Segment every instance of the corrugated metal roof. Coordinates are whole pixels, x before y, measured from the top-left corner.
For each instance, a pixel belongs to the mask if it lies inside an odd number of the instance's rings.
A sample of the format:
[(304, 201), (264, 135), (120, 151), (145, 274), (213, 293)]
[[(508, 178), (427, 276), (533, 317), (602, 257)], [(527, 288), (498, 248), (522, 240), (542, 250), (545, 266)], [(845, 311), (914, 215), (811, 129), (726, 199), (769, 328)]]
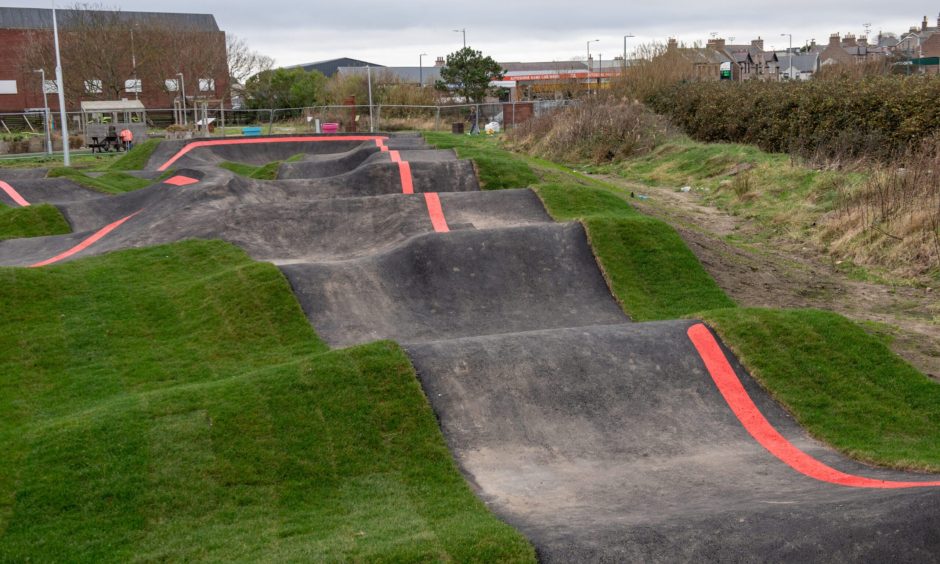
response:
[(143, 103), (138, 100), (118, 100), (116, 101), (85, 101), (81, 102), (81, 107), (82, 111), (91, 112), (126, 111), (139, 111), (145, 109)]
[[(213, 15), (206, 14), (171, 13), (149, 12), (131, 12), (119, 11), (113, 13), (120, 21), (128, 23), (137, 23), (160, 26), (190, 31), (218, 32), (220, 30)], [(26, 8), (0, 7), (0, 29), (52, 29), (52, 9)], [(61, 9), (56, 11), (59, 26), (66, 29), (80, 14), (102, 12), (97, 10), (77, 10)]]

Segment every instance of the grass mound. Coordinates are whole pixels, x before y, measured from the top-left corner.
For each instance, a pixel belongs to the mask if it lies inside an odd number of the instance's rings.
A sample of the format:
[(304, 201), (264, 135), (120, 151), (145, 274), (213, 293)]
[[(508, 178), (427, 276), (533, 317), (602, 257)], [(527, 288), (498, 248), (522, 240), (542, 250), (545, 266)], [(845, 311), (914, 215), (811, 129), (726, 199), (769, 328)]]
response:
[(149, 560), (375, 560), (534, 560), (533, 550), (517, 532), (494, 518), (470, 491), (456, 469), (406, 356), (391, 342), (331, 352), (315, 335), (280, 272), (270, 264), (253, 262), (239, 249), (221, 242), (191, 241), (177, 244), (120, 252), (41, 269), (0, 268), (0, 308), (0, 431), (6, 454), (0, 458), (0, 561), (77, 559), (86, 561)]
[(116, 160), (112, 162), (108, 168), (118, 171), (143, 170), (153, 153), (157, 148), (162, 140), (159, 139), (147, 139), (149, 140), (137, 144), (128, 152)]
[(537, 183), (541, 180), (531, 169), (524, 158), (498, 148), (494, 139), (481, 136), (469, 136), (435, 132), (424, 133), (428, 142), (440, 149), (455, 149), (460, 158), (472, 159), (476, 164), (481, 186), (485, 189), (498, 189), (526, 187)]
[(66, 178), (85, 187), (104, 193), (116, 194), (138, 190), (151, 185), (152, 181), (140, 178), (121, 172), (106, 172), (100, 176), (93, 177), (73, 168), (60, 167), (51, 169), (46, 176), (50, 178)]
[(71, 229), (68, 223), (57, 208), (48, 204), (42, 204), (25, 207), (15, 208), (0, 205), (0, 240), (63, 234), (70, 233)]
[(585, 226), (593, 249), (615, 296), (629, 315), (636, 321), (672, 319), (690, 314), (698, 310), (731, 307), (735, 305), (706, 272), (678, 234), (667, 223), (641, 215), (611, 188), (600, 182), (572, 172), (553, 164), (509, 153), (498, 146), (494, 139), (443, 134), (427, 134), (428, 141), (440, 147), (457, 147), (459, 155), (483, 155), (475, 158), (481, 179), (484, 175), (501, 178), (500, 187), (521, 187), (512, 180), (534, 174), (536, 182), (528, 182), (537, 192), (552, 217), (559, 221), (580, 220)]
[(261, 166), (257, 166), (243, 163), (233, 162), (224, 162), (219, 165), (220, 167), (231, 171), (242, 176), (254, 179), (263, 180), (276, 180), (281, 161), (274, 161)]
[(940, 471), (940, 384), (930, 380), (891, 352), (885, 344), (842, 316), (829, 312), (814, 310), (725, 309), (699, 315), (714, 327), (747, 368), (797, 419), (810, 433), (849, 455), (866, 461), (899, 468)]

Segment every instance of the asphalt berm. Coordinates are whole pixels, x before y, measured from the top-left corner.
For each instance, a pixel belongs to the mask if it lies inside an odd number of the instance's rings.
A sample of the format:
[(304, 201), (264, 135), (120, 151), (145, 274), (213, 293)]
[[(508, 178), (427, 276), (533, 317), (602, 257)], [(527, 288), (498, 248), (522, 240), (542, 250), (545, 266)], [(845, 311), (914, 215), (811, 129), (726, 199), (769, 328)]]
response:
[[(279, 137), (162, 143), (147, 165), (148, 173), (173, 169), (173, 176), (140, 191), (114, 196), (93, 193), (66, 180), (0, 174), (24, 200), (57, 204), (76, 232), (70, 235), (0, 242), (0, 264), (20, 266), (65, 261), (115, 250), (195, 238), (220, 238), (243, 247), (252, 257), (280, 265), (317, 333), (333, 347), (391, 338), (405, 345), (451, 449), (467, 479), (492, 510), (528, 536), (543, 561), (573, 562), (682, 561), (936, 561), (940, 550), (940, 489), (915, 486), (932, 478), (874, 468), (851, 461), (807, 436), (786, 412), (761, 389), (723, 346), (705, 353), (701, 343), (715, 338), (694, 320), (631, 324), (611, 295), (580, 224), (554, 224), (531, 190), (481, 191), (473, 165), (448, 151), (430, 151), (420, 138), (370, 135)], [(743, 387), (745, 397), (782, 439), (775, 452), (762, 441), (759, 421), (741, 419), (715, 373), (723, 358), (731, 362), (728, 377)], [(243, 178), (218, 166), (225, 161), (261, 165), (282, 160), (277, 181)], [(18, 205), (8, 193), (0, 192), (4, 204)]]

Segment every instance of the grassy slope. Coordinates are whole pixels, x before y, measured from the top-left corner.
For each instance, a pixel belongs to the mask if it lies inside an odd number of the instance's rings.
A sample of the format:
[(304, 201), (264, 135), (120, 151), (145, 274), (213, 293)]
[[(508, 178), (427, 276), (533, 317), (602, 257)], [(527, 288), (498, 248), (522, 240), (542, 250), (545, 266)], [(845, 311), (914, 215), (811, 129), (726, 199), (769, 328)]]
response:
[(862, 460), (890, 466), (940, 471), (940, 383), (930, 380), (892, 353), (885, 344), (842, 316), (817, 310), (734, 309), (701, 313), (701, 317), (713, 325), (753, 375), (817, 437)]
[(650, 154), (619, 163), (584, 167), (595, 172), (614, 174), (648, 185), (674, 187), (691, 186), (703, 195), (705, 199), (732, 213), (757, 220), (764, 237), (783, 236), (793, 239), (802, 239), (815, 236), (814, 224), (825, 214), (836, 209), (841, 192), (850, 191), (865, 180), (865, 176), (858, 173), (817, 170), (794, 164), (788, 155), (766, 153), (753, 146), (723, 143), (706, 144), (680, 138), (663, 145)]
[(221, 242), (192, 242), (121, 252), (42, 269), (0, 268), (0, 385), (0, 438), (5, 448), (0, 461), (0, 561), (73, 559), (82, 561), (185, 560), (533, 560), (533, 550), (517, 532), (496, 520), (472, 494), (455, 467), (408, 360), (397, 346), (388, 342), (331, 352), (316, 337), (279, 271), (269, 264), (251, 262), (242, 251)]
[[(612, 291), (635, 320), (699, 316), (714, 326), (752, 374), (814, 435), (849, 455), (888, 466), (940, 471), (940, 386), (894, 355), (885, 345), (848, 320), (836, 314), (811, 310), (780, 311), (736, 308), (703, 269), (673, 229), (658, 220), (638, 215), (621, 197), (623, 191), (553, 164), (519, 155), (505, 154), (483, 161), (537, 172), (541, 182), (533, 184), (552, 215), (559, 220), (583, 218), (595, 251), (611, 283)], [(680, 158), (690, 170), (712, 174), (707, 154), (691, 153)], [(476, 138), (466, 141), (477, 151), (503, 152), (493, 139)], [(463, 157), (473, 155), (460, 148), (465, 136), (427, 135), (432, 144), (445, 136)], [(721, 154), (726, 148), (709, 148)]]
[(108, 168), (111, 170), (121, 171), (136, 170), (143, 170), (150, 157), (159, 145), (161, 141), (160, 139), (149, 139), (142, 143), (136, 144), (131, 150), (112, 162)]
[(219, 166), (242, 176), (254, 179), (265, 180), (276, 180), (281, 161), (274, 161), (263, 165), (259, 166), (236, 162), (222, 162)]
[(664, 222), (638, 214), (624, 199), (613, 193), (611, 188), (595, 180), (573, 174), (549, 163), (512, 154), (502, 150), (493, 138), (460, 136), (448, 134), (427, 134), (428, 141), (440, 147), (456, 147), (461, 157), (475, 158), (478, 168), (485, 187), (509, 188), (530, 185), (537, 191), (550, 214), (558, 221), (580, 220), (584, 223), (596, 255), (615, 295), (632, 318), (638, 321), (677, 318), (703, 308), (720, 308), (734, 305), (704, 270), (676, 232)]
[(151, 185), (153, 181), (135, 177), (120, 171), (107, 172), (97, 177), (91, 177), (77, 169), (61, 167), (52, 169), (48, 173), (48, 178), (66, 178), (85, 187), (104, 193), (117, 194), (137, 190)]
[(14, 208), (0, 205), (0, 240), (71, 233), (71, 229), (68, 223), (56, 207), (48, 204), (40, 204), (26, 207)]

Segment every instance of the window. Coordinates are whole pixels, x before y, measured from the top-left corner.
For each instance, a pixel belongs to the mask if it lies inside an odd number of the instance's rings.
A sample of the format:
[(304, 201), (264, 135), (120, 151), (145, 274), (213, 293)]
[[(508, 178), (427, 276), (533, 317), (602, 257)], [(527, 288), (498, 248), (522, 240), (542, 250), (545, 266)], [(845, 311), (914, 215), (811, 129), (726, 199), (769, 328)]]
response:
[(169, 92), (175, 92), (179, 91), (179, 78), (173, 78), (171, 79), (165, 79), (165, 89)]
[(89, 94), (101, 94), (103, 91), (102, 85), (102, 81), (97, 79), (93, 79), (87, 80), (84, 83), (85, 92)]
[(57, 85), (55, 80), (46, 80), (43, 85), (43, 93), (48, 94), (54, 94), (58, 93)]
[(214, 79), (199, 79), (199, 90), (202, 92), (215, 92), (215, 86)]
[(142, 81), (139, 79), (130, 79), (125, 81), (125, 91), (129, 93), (138, 93), (142, 92)]
[(17, 94), (17, 82), (14, 80), (0, 80), (0, 94)]

